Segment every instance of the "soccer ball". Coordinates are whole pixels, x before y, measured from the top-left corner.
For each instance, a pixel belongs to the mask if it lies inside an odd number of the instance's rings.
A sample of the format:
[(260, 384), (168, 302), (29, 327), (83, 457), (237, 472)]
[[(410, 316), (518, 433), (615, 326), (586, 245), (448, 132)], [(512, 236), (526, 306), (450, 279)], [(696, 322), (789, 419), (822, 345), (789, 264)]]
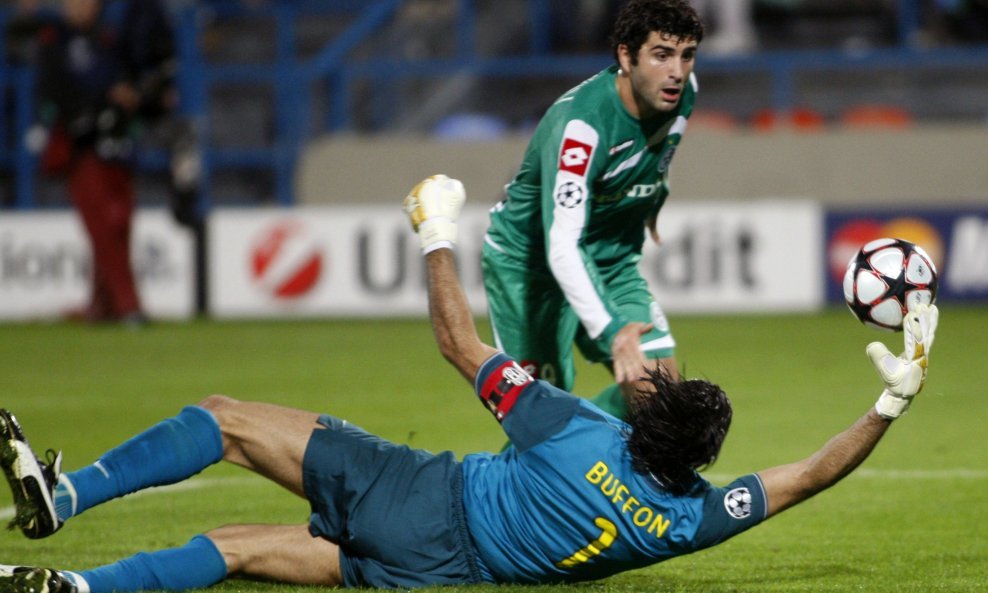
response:
[(881, 238), (867, 243), (849, 262), (843, 281), (843, 290), (846, 302), (852, 313), (865, 325), (885, 331), (901, 331), (904, 317), (910, 304), (934, 304), (938, 285), (937, 272), (931, 258), (922, 248), (908, 241), (892, 238)]

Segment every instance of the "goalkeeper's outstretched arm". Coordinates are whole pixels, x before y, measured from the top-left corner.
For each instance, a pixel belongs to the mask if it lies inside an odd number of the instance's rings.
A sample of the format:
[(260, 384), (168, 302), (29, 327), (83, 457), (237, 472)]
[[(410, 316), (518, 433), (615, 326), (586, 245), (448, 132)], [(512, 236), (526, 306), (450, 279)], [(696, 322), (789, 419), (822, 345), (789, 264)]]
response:
[(875, 410), (871, 409), (853, 425), (831, 439), (816, 453), (801, 461), (758, 472), (766, 492), (767, 504), (767, 518), (809, 498), (835, 484), (851, 472), (867, 458), (884, 434), (891, 422), (880, 417)]
[(417, 184), (405, 199), (403, 206), (415, 232), (419, 235), (427, 269), (429, 310), (435, 336), (441, 353), (471, 383), (482, 363), (495, 353), (495, 349), (480, 340), (463, 290), (457, 275), (453, 250), (457, 236), (457, 218), (465, 198), (465, 191), (461, 182), (442, 175), (434, 175)]
[(849, 474), (865, 460), (885, 433), (892, 421), (905, 413), (915, 395), (921, 390), (925, 380), (929, 353), (934, 337), (938, 319), (938, 310), (934, 305), (919, 305), (908, 313), (904, 327), (905, 350), (899, 357), (892, 356), (883, 344), (876, 342), (868, 345), (867, 353), (886, 386), (875, 406), (849, 428), (831, 439), (817, 452), (804, 460), (759, 472), (767, 497), (767, 516), (771, 516), (799, 503), (835, 484)]
[(482, 342), (479, 337), (465, 296), (458, 278), (452, 249), (442, 248), (429, 252), (426, 256), (428, 279), (429, 309), (433, 330), (441, 353), (469, 382), (473, 381), (481, 365), (496, 352), (494, 348)]

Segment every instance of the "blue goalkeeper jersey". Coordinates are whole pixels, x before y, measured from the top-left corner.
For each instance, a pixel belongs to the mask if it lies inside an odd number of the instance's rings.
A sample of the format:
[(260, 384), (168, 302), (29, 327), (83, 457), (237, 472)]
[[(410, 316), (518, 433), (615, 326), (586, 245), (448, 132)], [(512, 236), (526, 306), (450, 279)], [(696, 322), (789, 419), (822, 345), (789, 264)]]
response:
[(685, 495), (671, 495), (655, 477), (635, 472), (625, 439), (631, 427), (583, 400), (527, 375), (509, 356), (498, 353), (483, 365), (474, 382), (478, 395), (498, 419), (513, 445), (501, 454), (474, 454), (464, 457), (464, 504), (468, 526), (481, 560), (484, 577), (493, 582), (540, 583), (597, 579), (706, 548), (748, 529), (763, 520), (766, 510), (765, 494), (756, 474), (742, 476), (724, 488), (714, 487), (698, 475), (692, 489)]

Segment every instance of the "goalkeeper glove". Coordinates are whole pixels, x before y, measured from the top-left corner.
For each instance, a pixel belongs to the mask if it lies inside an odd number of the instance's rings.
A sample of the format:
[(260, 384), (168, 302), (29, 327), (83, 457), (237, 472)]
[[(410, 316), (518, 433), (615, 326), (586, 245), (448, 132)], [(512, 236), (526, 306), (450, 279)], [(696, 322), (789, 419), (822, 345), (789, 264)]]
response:
[(461, 181), (442, 175), (433, 175), (416, 185), (404, 200), (403, 207), (411, 222), (413, 230), (419, 234), (423, 255), (443, 247), (452, 248), (455, 243), (457, 234), (457, 218), (465, 199), (465, 191)]
[(907, 411), (913, 398), (922, 388), (926, 378), (929, 352), (933, 344), (938, 318), (938, 308), (934, 305), (919, 304), (908, 312), (903, 324), (905, 348), (903, 353), (897, 357), (893, 356), (886, 346), (878, 341), (867, 345), (867, 353), (886, 386), (876, 404), (876, 411), (884, 418), (891, 420), (899, 417)]

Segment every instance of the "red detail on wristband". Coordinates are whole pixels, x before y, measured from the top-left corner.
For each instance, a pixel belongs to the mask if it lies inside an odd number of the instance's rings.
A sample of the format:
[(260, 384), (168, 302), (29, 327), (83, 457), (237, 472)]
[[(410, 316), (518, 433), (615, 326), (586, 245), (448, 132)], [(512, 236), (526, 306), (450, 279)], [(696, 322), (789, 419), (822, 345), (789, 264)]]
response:
[(484, 402), (499, 422), (510, 412), (522, 390), (535, 380), (519, 367), (515, 361), (509, 360), (500, 365), (488, 375), (478, 395)]

